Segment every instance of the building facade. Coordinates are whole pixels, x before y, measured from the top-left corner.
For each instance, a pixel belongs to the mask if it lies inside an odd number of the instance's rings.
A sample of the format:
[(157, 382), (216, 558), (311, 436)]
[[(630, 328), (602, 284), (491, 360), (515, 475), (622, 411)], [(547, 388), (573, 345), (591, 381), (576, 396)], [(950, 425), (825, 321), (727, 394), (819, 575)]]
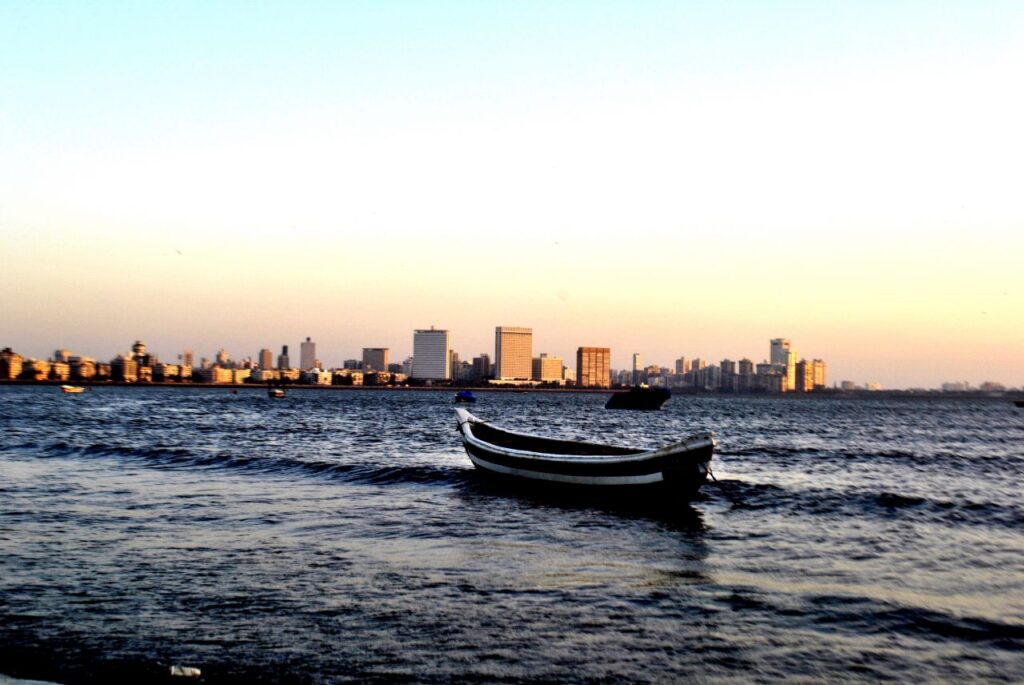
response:
[(560, 357), (550, 357), (545, 353), (541, 353), (540, 356), (532, 360), (532, 380), (547, 383), (554, 382), (561, 383), (563, 379), (563, 359)]
[(414, 347), (411, 378), (425, 380), (447, 380), (451, 378), (450, 367), (450, 335), (448, 330), (439, 330), (432, 327), (428, 329), (417, 329), (414, 333)]
[(365, 372), (377, 371), (378, 372), (387, 372), (389, 368), (389, 348), (363, 348), (362, 357), (362, 367)]
[(576, 370), (576, 387), (610, 387), (611, 382), (610, 375), (610, 348), (602, 347), (579, 347), (577, 351)]
[(305, 341), (300, 344), (300, 369), (305, 370), (316, 368), (316, 343), (312, 341), (308, 336)]
[(529, 380), (532, 376), (532, 328), (522, 327), (498, 326), (495, 330), (495, 366), (494, 375), (496, 380)]

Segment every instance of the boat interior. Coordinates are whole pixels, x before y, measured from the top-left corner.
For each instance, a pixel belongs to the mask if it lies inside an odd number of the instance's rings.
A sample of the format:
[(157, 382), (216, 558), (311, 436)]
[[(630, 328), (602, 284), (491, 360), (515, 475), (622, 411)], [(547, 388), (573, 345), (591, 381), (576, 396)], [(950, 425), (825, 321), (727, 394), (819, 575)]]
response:
[(474, 423), (469, 426), (475, 437), (485, 442), (502, 447), (548, 454), (563, 454), (585, 456), (642, 454), (645, 450), (615, 446), (515, 434), (484, 423)]

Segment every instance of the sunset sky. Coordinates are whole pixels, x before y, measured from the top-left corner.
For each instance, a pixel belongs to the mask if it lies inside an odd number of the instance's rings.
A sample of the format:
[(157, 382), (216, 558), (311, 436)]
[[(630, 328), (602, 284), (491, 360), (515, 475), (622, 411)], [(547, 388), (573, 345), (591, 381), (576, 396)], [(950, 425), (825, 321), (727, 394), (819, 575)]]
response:
[(42, 358), (60, 347), (107, 360), (141, 338), (162, 358), (172, 359), (186, 346), (211, 359), (221, 346), (237, 359), (313, 338), (327, 366), (358, 356), (362, 347), (390, 346), (394, 362), (411, 353), (413, 328), (446, 327), (463, 358), (493, 350), (495, 325), (532, 326), (535, 351), (572, 358), (578, 345), (611, 346), (614, 367), (628, 367), (631, 353), (667, 366), (678, 356), (762, 360), (772, 337), (789, 337), (800, 356), (825, 358), (831, 381), (880, 382), (884, 387), (935, 386), (946, 380), (1024, 385), (1024, 8), (1021, 2), (337, 2), (0, 2), (0, 345)]

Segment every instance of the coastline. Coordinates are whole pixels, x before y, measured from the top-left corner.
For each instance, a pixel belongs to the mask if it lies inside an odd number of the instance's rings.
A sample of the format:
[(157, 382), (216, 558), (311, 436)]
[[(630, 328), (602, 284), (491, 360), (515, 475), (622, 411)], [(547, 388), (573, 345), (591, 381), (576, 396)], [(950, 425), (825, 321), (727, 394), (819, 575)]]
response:
[[(795, 400), (832, 399), (864, 400), (877, 399), (962, 400), (1009, 402), (1024, 399), (1024, 394), (1010, 392), (1001, 394), (977, 392), (947, 393), (939, 390), (922, 392), (917, 390), (863, 390), (847, 391), (830, 389), (804, 393), (733, 393), (704, 391), (692, 389), (673, 389), (672, 396), (685, 397), (750, 398)], [(291, 390), (382, 392), (456, 392), (460, 390), (501, 393), (607, 394), (627, 392), (629, 388), (600, 388), (433, 385), (414, 386), (320, 385), (289, 383), (284, 388)], [(267, 385), (259, 383), (143, 382), (130, 383), (110, 381), (65, 381), (51, 380), (37, 381), (18, 379), (14, 380), (0, 380), (0, 388), (11, 386), (33, 386), (58, 388), (63, 385), (73, 385), (85, 387), (157, 388), (249, 390), (264, 391)]]

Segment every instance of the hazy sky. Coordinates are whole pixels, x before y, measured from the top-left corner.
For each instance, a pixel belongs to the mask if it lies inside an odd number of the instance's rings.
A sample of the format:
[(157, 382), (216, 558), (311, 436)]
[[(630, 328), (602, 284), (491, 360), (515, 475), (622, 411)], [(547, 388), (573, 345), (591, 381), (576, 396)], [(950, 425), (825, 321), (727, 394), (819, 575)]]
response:
[(610, 346), (615, 367), (628, 367), (631, 352), (667, 366), (677, 357), (764, 359), (771, 337), (789, 337), (801, 356), (825, 358), (832, 380), (877, 381), (887, 387), (934, 386), (945, 380), (1024, 382), (1024, 2), (1006, 2), (487, 2), (0, 2), (0, 344), (42, 358), (59, 346), (106, 360), (140, 338), (165, 359), (188, 347), (209, 358), (222, 346), (236, 359), (312, 337), (325, 364), (357, 356), (363, 346), (389, 346), (396, 361), (411, 353), (413, 328), (447, 327), (461, 356), (492, 352), (495, 325), (533, 326), (535, 351), (572, 358), (578, 345)]

